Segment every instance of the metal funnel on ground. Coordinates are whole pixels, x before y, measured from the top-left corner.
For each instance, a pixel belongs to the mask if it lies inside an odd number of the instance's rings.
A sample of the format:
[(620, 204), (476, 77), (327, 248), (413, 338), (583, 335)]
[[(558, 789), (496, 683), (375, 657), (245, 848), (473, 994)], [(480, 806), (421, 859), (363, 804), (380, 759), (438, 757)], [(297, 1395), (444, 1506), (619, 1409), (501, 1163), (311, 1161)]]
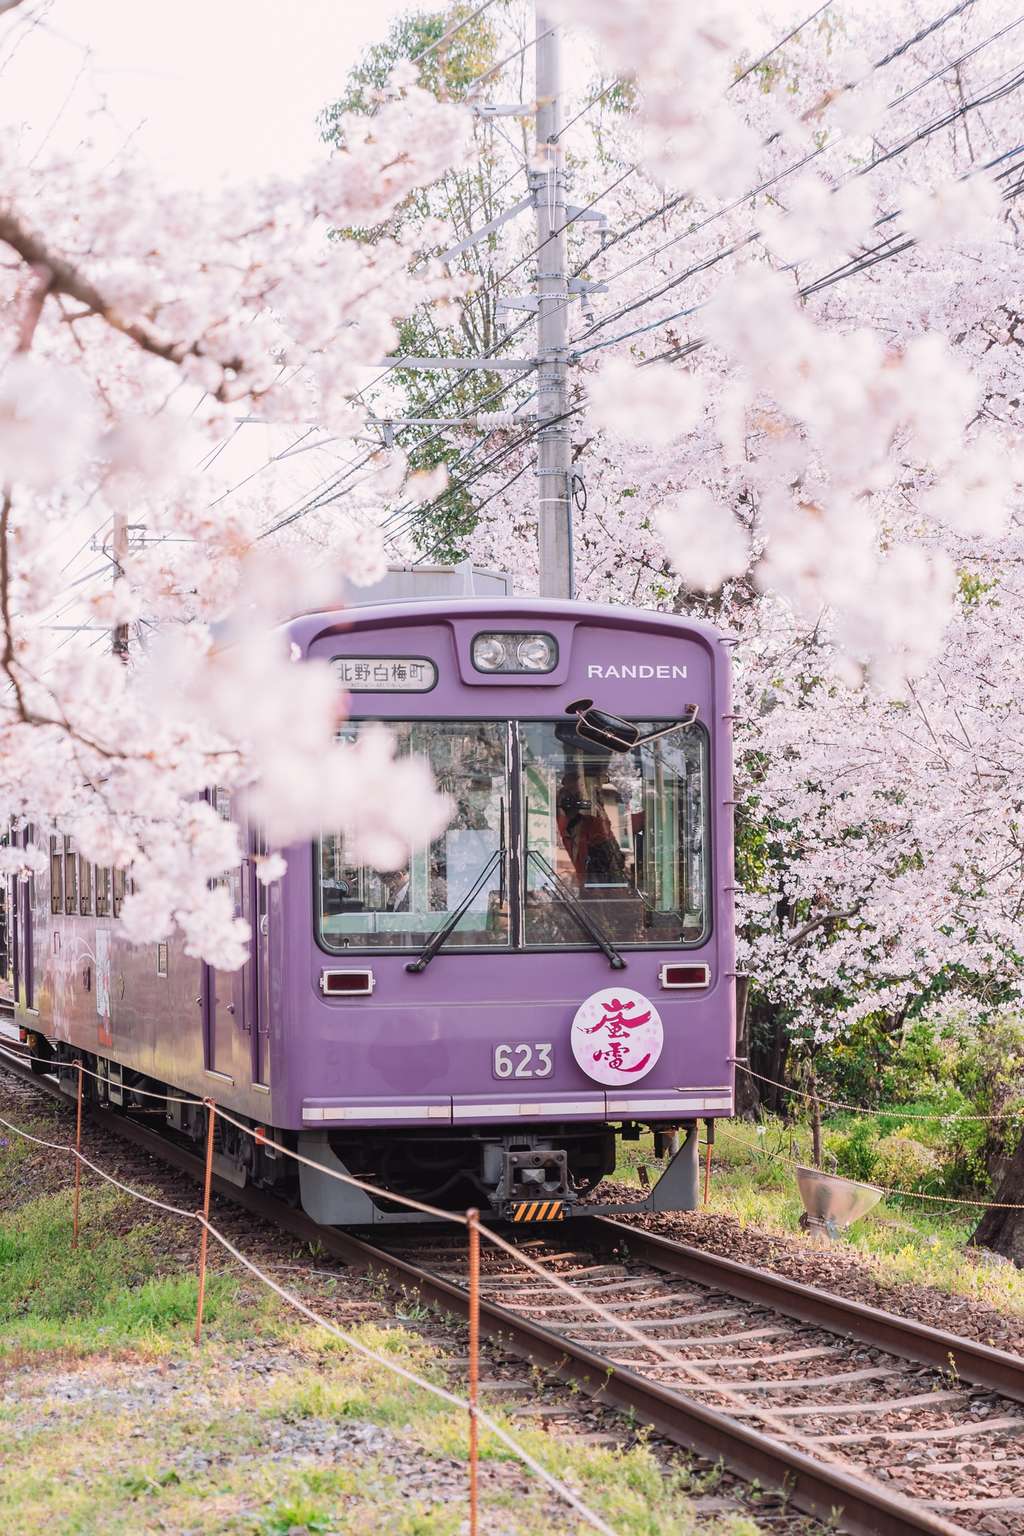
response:
[(804, 1224), (810, 1233), (833, 1238), (864, 1216), (882, 1197), (883, 1191), (874, 1186), (798, 1165), (796, 1171), (798, 1185), (805, 1212)]

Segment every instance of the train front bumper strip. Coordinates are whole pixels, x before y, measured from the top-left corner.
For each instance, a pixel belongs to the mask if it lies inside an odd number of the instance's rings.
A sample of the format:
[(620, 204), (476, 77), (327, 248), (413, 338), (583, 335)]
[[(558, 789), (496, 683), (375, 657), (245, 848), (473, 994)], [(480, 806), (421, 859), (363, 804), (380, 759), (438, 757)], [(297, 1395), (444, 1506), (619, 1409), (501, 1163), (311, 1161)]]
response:
[(686, 1117), (707, 1114), (731, 1114), (733, 1107), (731, 1091), (725, 1087), (668, 1094), (626, 1096), (597, 1094), (583, 1098), (489, 1099), (485, 1101), (450, 1099), (431, 1103), (399, 1104), (305, 1101), (302, 1110), (303, 1123), (381, 1124), (434, 1122), (447, 1124), (520, 1119), (560, 1119), (584, 1117), (610, 1119), (681, 1116)]

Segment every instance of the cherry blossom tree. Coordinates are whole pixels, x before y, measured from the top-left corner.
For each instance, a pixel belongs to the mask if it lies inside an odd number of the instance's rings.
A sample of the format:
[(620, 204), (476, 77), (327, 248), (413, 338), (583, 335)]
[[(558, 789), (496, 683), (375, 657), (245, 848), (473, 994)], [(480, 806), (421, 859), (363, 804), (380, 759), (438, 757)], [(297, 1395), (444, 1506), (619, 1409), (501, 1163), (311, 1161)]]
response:
[[(968, 8), (926, 27), (907, 10), (866, 7), (821, 19), (761, 58), (764, 35), (744, 44), (746, 11), (708, 5), (668, 19), (657, 9), (566, 5), (565, 19), (599, 32), (602, 52), (637, 82), (636, 160), (625, 184), (607, 176), (610, 235), (599, 249), (579, 238), (580, 269), (610, 285), (590, 323), (576, 326), (578, 466), (588, 498), (575, 523), (580, 593), (709, 614), (737, 636), (742, 819), (763, 853), (749, 865), (742, 903), (745, 958), (763, 998), (784, 1005), (790, 1025), (823, 1038), (880, 1009), (898, 1018), (941, 992), (948, 1009), (1016, 996), (1017, 766), (1005, 743), (1019, 738), (1020, 696), (1009, 660), (1018, 630), (1019, 495), (1016, 270), (1018, 170), (1011, 9), (977, 16)], [(533, 543), (530, 492), (499, 486), (520, 463), (514, 454), (480, 491), (499, 490), (476, 537), (479, 556), (522, 571)], [(695, 96), (668, 90), (671, 78), (695, 79)], [(603, 196), (599, 181), (578, 189), (578, 203)], [(717, 141), (709, 161), (701, 132), (709, 123)], [(736, 175), (751, 191), (731, 196)], [(676, 184), (662, 191), (647, 171)]]
[[(232, 187), (217, 196), (162, 189), (147, 166), (125, 154), (112, 169), (90, 165), (89, 156), (30, 158), (14, 129), (0, 140), (0, 672), (0, 803), (18, 827), (34, 826), (36, 845), (5, 850), (5, 870), (36, 868), (51, 825), (73, 835), (86, 859), (132, 867), (133, 889), (122, 911), (128, 936), (150, 940), (179, 925), (191, 951), (224, 968), (242, 964), (248, 933), (215, 877), (241, 857), (237, 826), (220, 820), (202, 792), (217, 783), (280, 844), (312, 833), (322, 820), (342, 828), (360, 857), (391, 867), (443, 824), (447, 811), (422, 763), (394, 758), (388, 736), (370, 732), (354, 747), (337, 744), (337, 725), (344, 703), (325, 665), (297, 665), (274, 625), (298, 611), (339, 606), (344, 579), (375, 579), (383, 563), (379, 542), (356, 520), (342, 526), (329, 560), (311, 561), (298, 545), (260, 541), (260, 499), (220, 501), (193, 466), (249, 412), (283, 423), (316, 420), (347, 441), (357, 437), (366, 414), (358, 393), (367, 367), (395, 347), (399, 318), (422, 301), (448, 302), (466, 290), (431, 257), (439, 231), (395, 219), (413, 192), (464, 160), (467, 115), (419, 88), (409, 69), (394, 71), (366, 113), (340, 121), (336, 150), (294, 182)], [(44, 621), (62, 594), (61, 551), (82, 509), (106, 531), (116, 580), (90, 603), (93, 624), (116, 634), (118, 645), (55, 647)], [(363, 503), (377, 508), (405, 478), (405, 460), (397, 455), (368, 455)], [(151, 638), (123, 655), (128, 624)], [(141, 543), (123, 537), (127, 521), (147, 530)], [(276, 857), (264, 866), (268, 879), (281, 872)]]

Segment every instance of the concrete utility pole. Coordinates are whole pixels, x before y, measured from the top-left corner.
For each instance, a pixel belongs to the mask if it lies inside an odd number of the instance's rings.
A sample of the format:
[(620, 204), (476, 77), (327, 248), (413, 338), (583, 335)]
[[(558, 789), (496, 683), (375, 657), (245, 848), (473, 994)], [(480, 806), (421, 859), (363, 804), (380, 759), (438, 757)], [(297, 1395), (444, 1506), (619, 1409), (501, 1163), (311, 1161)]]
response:
[(563, 150), (561, 143), (561, 40), (558, 32), (539, 7), (536, 14), (536, 142), (538, 169), (530, 174), (536, 211), (538, 290), (538, 422), (544, 423), (538, 437), (538, 529), (541, 597), (571, 598), (574, 594), (571, 481), (571, 446), (569, 429), (567, 371), (568, 300), (565, 233), (566, 215)]
[[(115, 584), (122, 579), (124, 572), (124, 565), (129, 549), (129, 538), (128, 525), (122, 513), (116, 510), (113, 517), (111, 556), (113, 567), (113, 579)], [(129, 628), (127, 623), (115, 623), (112, 632), (112, 651), (116, 658), (127, 664), (129, 657)]]

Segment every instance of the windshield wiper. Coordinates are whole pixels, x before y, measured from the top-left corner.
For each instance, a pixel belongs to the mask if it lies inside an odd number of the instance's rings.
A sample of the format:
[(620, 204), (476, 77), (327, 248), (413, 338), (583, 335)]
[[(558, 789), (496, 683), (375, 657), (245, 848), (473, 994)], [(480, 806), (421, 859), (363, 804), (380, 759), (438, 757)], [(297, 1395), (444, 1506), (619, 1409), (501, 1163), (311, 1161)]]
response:
[(601, 949), (614, 969), (623, 969), (627, 964), (595, 919), (585, 909), (538, 850), (532, 848), (527, 850), (527, 859), (535, 859), (542, 873), (550, 883), (555, 893), (578, 923)]
[(407, 972), (414, 973), (422, 972), (446, 942), (470, 907), (487, 880), (497, 861), (501, 861), (503, 873), (507, 849), (499, 846), (489, 858), (476, 879), (458, 905), (448, 916), (446, 920), (425, 945), (415, 960), (408, 962), (405, 968)]

